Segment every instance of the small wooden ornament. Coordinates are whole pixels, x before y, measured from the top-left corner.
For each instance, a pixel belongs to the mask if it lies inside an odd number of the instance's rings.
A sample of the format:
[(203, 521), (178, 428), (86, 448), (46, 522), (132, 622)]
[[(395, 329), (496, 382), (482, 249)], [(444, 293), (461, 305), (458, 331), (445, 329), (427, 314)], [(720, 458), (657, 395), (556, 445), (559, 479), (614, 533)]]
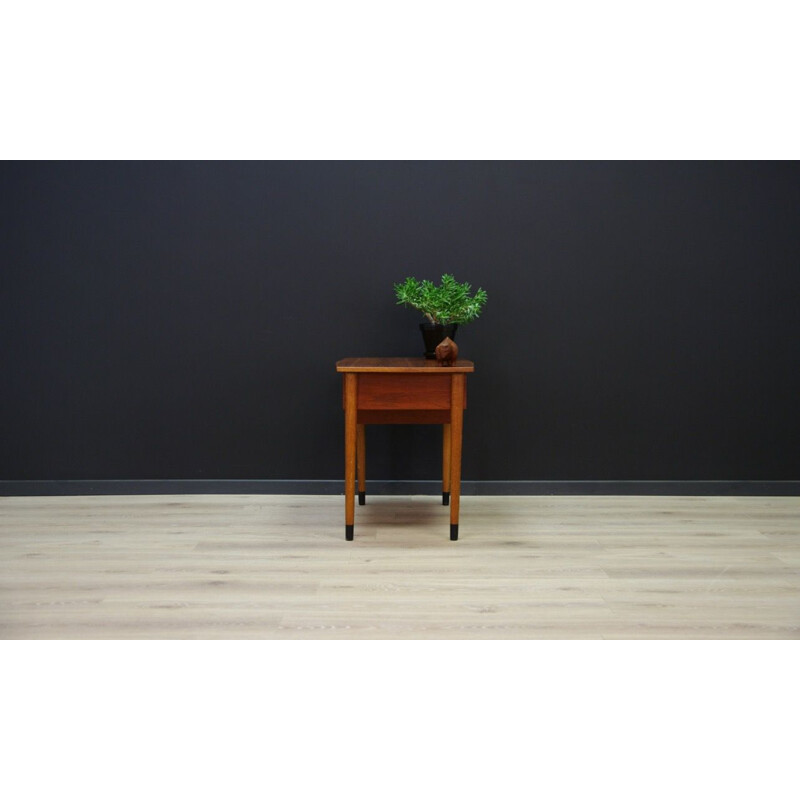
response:
[(447, 336), (443, 341), (439, 343), (435, 349), (435, 357), (439, 366), (447, 367), (452, 366), (456, 362), (458, 354), (458, 347), (454, 341)]

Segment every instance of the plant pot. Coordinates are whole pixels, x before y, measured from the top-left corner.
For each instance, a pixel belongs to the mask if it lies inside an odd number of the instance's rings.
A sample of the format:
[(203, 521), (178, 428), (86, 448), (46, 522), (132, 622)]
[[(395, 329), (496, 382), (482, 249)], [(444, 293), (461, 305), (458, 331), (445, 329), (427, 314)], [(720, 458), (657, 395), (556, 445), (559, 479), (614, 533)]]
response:
[(443, 340), (448, 337), (454, 341), (458, 324), (449, 324), (445, 325), (429, 323), (420, 323), (420, 327), (425, 345), (425, 359), (435, 359), (435, 348)]

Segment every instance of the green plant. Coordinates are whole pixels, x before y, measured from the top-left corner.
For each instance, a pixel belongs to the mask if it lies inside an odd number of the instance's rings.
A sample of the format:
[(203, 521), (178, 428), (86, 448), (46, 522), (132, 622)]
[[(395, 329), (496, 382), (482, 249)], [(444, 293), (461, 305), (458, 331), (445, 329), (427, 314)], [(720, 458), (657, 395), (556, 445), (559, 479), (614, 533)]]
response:
[(418, 281), (414, 278), (409, 277), (402, 283), (394, 284), (394, 289), (399, 305), (409, 306), (420, 310), (430, 322), (436, 324), (463, 324), (478, 318), (487, 300), (487, 294), (480, 286), (472, 296), (470, 283), (458, 283), (452, 274), (444, 274), (439, 286), (428, 280)]

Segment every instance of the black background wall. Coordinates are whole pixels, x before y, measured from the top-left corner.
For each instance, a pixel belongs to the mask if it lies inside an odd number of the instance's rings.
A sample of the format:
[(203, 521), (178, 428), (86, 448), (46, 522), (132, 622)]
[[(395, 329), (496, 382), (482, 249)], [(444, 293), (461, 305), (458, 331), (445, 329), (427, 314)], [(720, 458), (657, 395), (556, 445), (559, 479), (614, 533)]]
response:
[[(800, 479), (800, 166), (796, 163), (483, 162), (51, 163), (0, 164), (1, 480), (218, 479), (341, 480), (343, 468), (341, 389), (333, 362), (349, 355), (421, 355), (417, 313), (395, 305), (391, 284), (410, 275), (438, 279), (444, 271), (487, 290), (490, 299), (482, 318), (457, 333), (462, 356), (477, 362), (469, 389), (463, 474), (466, 481), (678, 480), (783, 481)], [(369, 430), (370, 478), (432, 480), (438, 476), (439, 441), (421, 426)]]

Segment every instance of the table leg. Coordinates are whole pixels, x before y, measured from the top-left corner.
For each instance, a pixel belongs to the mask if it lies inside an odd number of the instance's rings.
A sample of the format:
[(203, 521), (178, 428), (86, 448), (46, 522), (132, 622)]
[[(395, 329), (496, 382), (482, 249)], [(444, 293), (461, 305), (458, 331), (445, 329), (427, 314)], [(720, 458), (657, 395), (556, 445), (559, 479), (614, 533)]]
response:
[(451, 466), (450, 462), (451, 448), (451, 425), (448, 423), (442, 425), (443, 433), (442, 475), (442, 502), (445, 506), (449, 505), (450, 499), (450, 476)]
[(463, 373), (452, 374), (451, 385), (451, 414), (450, 435), (451, 443), (450, 466), (450, 538), (453, 542), (458, 539), (458, 532), (460, 501), (461, 462), (462, 450), (463, 414), (465, 390), (465, 377)]
[(357, 476), (359, 500), (359, 505), (365, 505), (365, 425), (357, 424)]
[(351, 541), (354, 535), (354, 518), (356, 470), (357, 428), (357, 373), (345, 373), (345, 506), (346, 528), (346, 540)]

